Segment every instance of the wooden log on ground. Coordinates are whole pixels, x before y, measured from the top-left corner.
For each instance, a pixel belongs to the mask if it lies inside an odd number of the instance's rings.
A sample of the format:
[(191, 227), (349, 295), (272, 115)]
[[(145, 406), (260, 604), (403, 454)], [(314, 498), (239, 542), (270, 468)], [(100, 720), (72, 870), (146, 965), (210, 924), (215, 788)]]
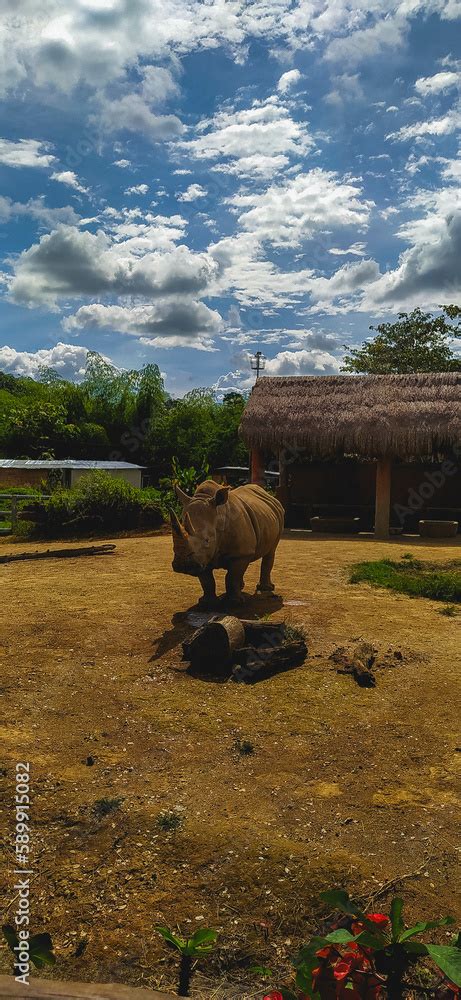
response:
[(146, 989), (116, 984), (84, 983), (37, 979), (31, 974), (28, 986), (15, 981), (13, 976), (1, 975), (0, 980), (0, 1000), (45, 1000), (176, 1000), (172, 995)]
[(330, 660), (337, 664), (337, 673), (343, 673), (352, 674), (359, 686), (371, 688), (376, 686), (376, 679), (372, 669), (374, 665), (376, 656), (376, 652), (374, 648), (371, 644), (365, 642), (361, 642), (349, 653), (344, 647), (340, 647), (331, 654)]
[(285, 622), (279, 622), (258, 621), (246, 620), (241, 620), (245, 633), (245, 645), (255, 645), (268, 644), (273, 645), (282, 644), (285, 639)]
[(235, 654), (236, 663), (232, 671), (233, 680), (240, 683), (251, 683), (268, 678), (277, 673), (296, 668), (304, 662), (307, 654), (307, 645), (302, 639), (298, 641), (284, 642), (280, 645), (255, 647), (255, 646), (244, 647)]
[(206, 670), (215, 670), (219, 672), (229, 668), (235, 651), (241, 648), (245, 643), (245, 630), (240, 620), (232, 616), (225, 616), (220, 618), (216, 616), (193, 633), (192, 637), (184, 642), (182, 646), (184, 659), (189, 660), (193, 668), (202, 668)]
[(116, 548), (116, 544), (103, 544), (105, 545), (87, 547), (54, 549), (48, 549), (44, 551), (40, 551), (12, 554), (0, 555), (0, 564), (28, 560), (38, 560), (50, 558), (73, 558), (81, 556), (95, 556), (111, 554)]

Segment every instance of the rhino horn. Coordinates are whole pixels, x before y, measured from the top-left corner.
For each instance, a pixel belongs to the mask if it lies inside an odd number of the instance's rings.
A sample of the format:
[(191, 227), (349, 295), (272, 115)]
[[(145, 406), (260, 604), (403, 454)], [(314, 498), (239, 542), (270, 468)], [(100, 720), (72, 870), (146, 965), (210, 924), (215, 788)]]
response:
[(186, 537), (186, 533), (177, 516), (175, 512), (171, 510), (170, 515), (170, 519), (173, 533), (183, 539), (187, 538)]
[(184, 509), (191, 502), (191, 498), (183, 491), (176, 482), (174, 485), (175, 492)]
[(196, 533), (194, 529), (190, 518), (187, 512), (186, 513), (184, 519), (185, 529), (186, 527), (187, 534), (192, 535)]

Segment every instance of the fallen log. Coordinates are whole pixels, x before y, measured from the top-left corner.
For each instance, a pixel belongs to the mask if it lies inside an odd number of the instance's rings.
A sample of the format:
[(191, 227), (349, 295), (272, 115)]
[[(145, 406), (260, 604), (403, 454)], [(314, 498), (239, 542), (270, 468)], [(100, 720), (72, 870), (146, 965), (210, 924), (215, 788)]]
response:
[(183, 658), (189, 660), (193, 668), (216, 669), (218, 673), (230, 667), (234, 652), (245, 644), (245, 630), (240, 620), (232, 616), (225, 616), (221, 618), (215, 617), (194, 632), (191, 638), (182, 644)]
[(14, 554), (0, 555), (0, 564), (28, 560), (37, 560), (51, 558), (71, 558), (83, 556), (95, 556), (111, 554), (116, 549), (116, 544), (103, 544), (105, 545), (75, 548), (49, 549), (44, 551), (26, 552)]
[(305, 641), (285, 641), (280, 646), (245, 647), (237, 651), (235, 657), (236, 663), (232, 671), (233, 680), (240, 683), (250, 683), (268, 678), (277, 673), (293, 669), (303, 663), (307, 654), (307, 647)]
[(376, 651), (372, 645), (365, 642), (360, 642), (350, 654), (344, 647), (340, 647), (331, 654), (330, 660), (337, 664), (337, 673), (352, 674), (359, 686), (370, 688), (376, 686), (376, 679), (372, 669), (375, 663), (376, 655)]

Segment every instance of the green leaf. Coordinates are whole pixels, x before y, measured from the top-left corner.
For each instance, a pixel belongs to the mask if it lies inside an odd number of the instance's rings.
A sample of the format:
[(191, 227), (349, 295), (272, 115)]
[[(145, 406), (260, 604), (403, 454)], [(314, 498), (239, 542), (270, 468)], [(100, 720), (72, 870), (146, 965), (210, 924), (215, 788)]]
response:
[(365, 947), (373, 949), (373, 951), (379, 951), (387, 947), (388, 947), (389, 941), (384, 935), (377, 932), (374, 925), (370, 923), (369, 926), (373, 926), (373, 931), (366, 929), (354, 937), (355, 941)]
[(264, 978), (269, 978), (273, 976), (273, 971), (266, 967), (262, 966), (254, 965), (256, 966), (251, 966), (248, 970), (249, 973), (260, 976)]
[(429, 956), (449, 980), (457, 986), (461, 986), (461, 949), (455, 946), (446, 946), (427, 944), (427, 952)]
[(318, 966), (318, 959), (314, 957), (308, 962), (304, 962), (297, 970), (295, 980), (297, 988), (312, 999), (313, 998), (318, 995), (313, 989), (312, 984), (312, 970)]
[(41, 968), (44, 966), (51, 966), (55, 964), (56, 960), (53, 950), (53, 945), (51, 937), (49, 933), (46, 932), (34, 935), (30, 938), (29, 945), (29, 951), (30, 959), (37, 968)]
[(345, 890), (337, 889), (339, 890), (330, 890), (320, 893), (320, 898), (334, 909), (349, 915), (364, 918), (364, 914), (358, 904), (351, 900), (348, 894)]
[(401, 943), (412, 937), (425, 931), (452, 924), (456, 921), (451, 916), (447, 916), (438, 920), (424, 922), (420, 922), (402, 933), (399, 939)]
[(18, 938), (15, 930), (12, 925), (2, 925), (2, 932), (5, 939), (10, 949), (14, 952), (14, 948), (18, 943)]
[(211, 947), (216, 943), (217, 937), (217, 932), (207, 928), (203, 928), (196, 931), (190, 940), (192, 944), (196, 947), (207, 945)]
[(395, 896), (392, 900), (390, 910), (390, 916), (392, 932), (392, 938), (393, 942), (397, 942), (405, 928), (405, 927), (402, 915), (403, 909), (403, 899)]
[(167, 944), (175, 948), (180, 952), (183, 953), (187, 945), (187, 941), (183, 938), (177, 937), (166, 927), (161, 926), (157, 925), (155, 928), (159, 934), (163, 937)]
[(403, 946), (405, 952), (410, 955), (420, 956), (424, 956), (428, 954), (427, 947), (423, 942), (406, 941)]
[(342, 943), (347, 943), (353, 940), (356, 940), (356, 936), (354, 936), (351, 932), (344, 928), (340, 928), (328, 934), (325, 939), (326, 942), (334, 944), (335, 943), (341, 944)]

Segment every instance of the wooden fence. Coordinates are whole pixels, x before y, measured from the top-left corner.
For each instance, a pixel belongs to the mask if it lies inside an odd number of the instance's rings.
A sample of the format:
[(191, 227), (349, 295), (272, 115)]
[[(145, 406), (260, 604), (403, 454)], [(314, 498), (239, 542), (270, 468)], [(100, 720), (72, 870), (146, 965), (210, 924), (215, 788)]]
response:
[(18, 506), (22, 502), (27, 502), (34, 503), (39, 500), (49, 499), (49, 495), (40, 494), (40, 496), (34, 495), (8, 493), (0, 493), (0, 506), (4, 501), (7, 506), (0, 510), (0, 523), (5, 521), (8, 527), (0, 527), (0, 534), (4, 535), (6, 534), (15, 533), (18, 521), (22, 516)]

